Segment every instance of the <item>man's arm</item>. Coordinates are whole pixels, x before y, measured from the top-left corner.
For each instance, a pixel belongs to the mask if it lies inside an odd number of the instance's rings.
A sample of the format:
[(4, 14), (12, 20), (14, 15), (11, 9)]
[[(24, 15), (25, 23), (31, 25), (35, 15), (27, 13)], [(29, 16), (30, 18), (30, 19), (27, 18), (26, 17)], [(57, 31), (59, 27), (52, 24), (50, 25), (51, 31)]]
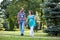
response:
[(20, 17), (18, 12), (17, 19), (19, 25), (20, 22)]

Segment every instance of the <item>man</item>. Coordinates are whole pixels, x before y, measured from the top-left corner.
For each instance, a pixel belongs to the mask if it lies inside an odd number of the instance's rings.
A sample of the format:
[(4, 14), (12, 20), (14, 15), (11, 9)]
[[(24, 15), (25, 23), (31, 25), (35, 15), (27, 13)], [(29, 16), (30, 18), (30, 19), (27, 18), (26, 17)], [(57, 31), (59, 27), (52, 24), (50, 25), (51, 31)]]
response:
[(18, 18), (18, 23), (20, 27), (21, 35), (22, 37), (24, 34), (24, 29), (25, 21), (25, 17), (24, 8), (21, 8), (20, 13), (19, 11), (17, 18), (18, 16), (17, 20)]

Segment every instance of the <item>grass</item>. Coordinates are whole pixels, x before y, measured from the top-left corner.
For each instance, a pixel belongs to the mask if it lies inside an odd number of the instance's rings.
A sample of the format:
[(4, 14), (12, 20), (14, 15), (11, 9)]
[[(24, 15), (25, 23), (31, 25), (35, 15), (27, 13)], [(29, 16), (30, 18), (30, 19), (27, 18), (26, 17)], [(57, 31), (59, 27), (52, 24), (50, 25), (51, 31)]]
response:
[(57, 38), (51, 38), (53, 37), (49, 38), (51, 37), (46, 34), (48, 33), (43, 33), (42, 30), (41, 30), (37, 32), (35, 32), (35, 36), (34, 37), (30, 37), (29, 34), (29, 30), (25, 30), (24, 35), (25, 36), (20, 36), (20, 31), (19, 30), (17, 31), (0, 31), (0, 40), (60, 40), (60, 38), (56, 37)]
[[(0, 35), (20, 35), (20, 31), (0, 31)], [(35, 31), (35, 36), (41, 36), (39, 37), (47, 36), (47, 33), (41, 34), (43, 33), (41, 29), (40, 31), (36, 32)], [(29, 30), (25, 30), (24, 33), (25, 36), (29, 36)]]
[(21, 37), (11, 36), (7, 37), (9, 36), (0, 36), (0, 40), (60, 40), (60, 39), (56, 39), (48, 38), (31, 38), (33, 37), (29, 38), (25, 38)]

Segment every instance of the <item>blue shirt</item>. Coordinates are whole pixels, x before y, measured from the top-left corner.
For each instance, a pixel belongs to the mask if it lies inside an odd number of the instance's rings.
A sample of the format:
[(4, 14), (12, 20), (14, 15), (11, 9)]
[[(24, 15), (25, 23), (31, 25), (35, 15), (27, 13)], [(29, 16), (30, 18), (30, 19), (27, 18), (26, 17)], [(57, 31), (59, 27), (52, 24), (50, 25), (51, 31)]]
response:
[(28, 15), (28, 21), (29, 27), (35, 26), (36, 25), (34, 17), (34, 15)]

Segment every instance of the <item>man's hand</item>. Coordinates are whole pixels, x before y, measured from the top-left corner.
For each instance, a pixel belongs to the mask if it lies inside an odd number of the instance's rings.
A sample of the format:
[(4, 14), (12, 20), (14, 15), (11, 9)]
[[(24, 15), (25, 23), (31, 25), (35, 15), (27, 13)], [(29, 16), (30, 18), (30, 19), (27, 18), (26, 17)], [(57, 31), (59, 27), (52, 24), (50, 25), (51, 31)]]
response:
[(20, 24), (20, 21), (18, 21), (18, 24)]

